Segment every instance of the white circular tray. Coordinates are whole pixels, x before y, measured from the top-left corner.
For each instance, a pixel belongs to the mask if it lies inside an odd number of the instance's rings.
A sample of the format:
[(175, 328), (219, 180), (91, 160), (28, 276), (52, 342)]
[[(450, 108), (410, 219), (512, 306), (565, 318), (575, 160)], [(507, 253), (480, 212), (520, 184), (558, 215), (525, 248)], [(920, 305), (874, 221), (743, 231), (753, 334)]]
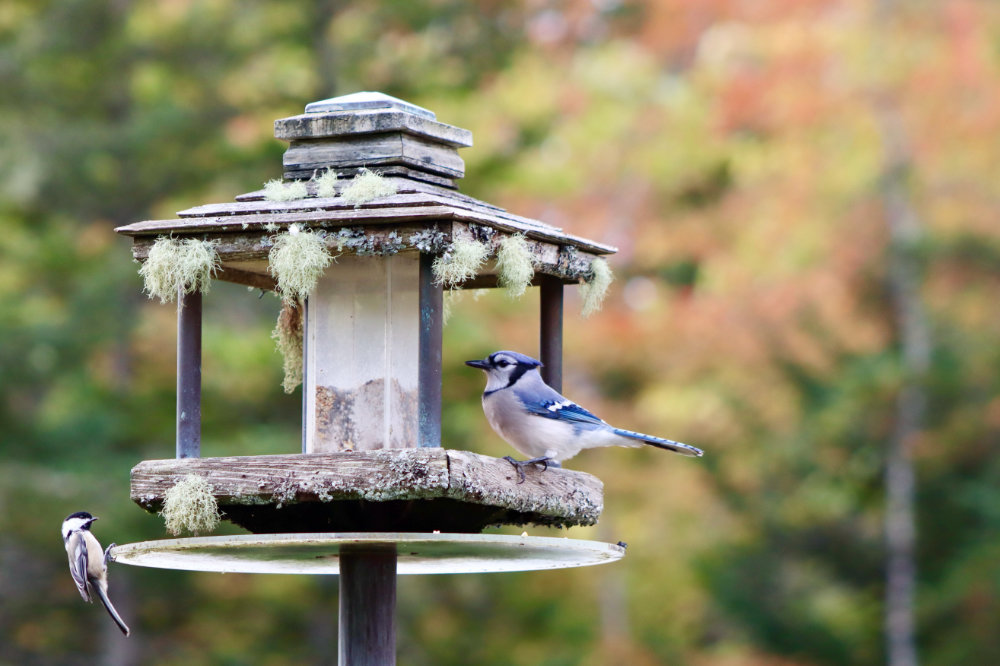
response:
[(235, 573), (339, 574), (339, 555), (342, 548), (381, 550), (395, 546), (397, 554), (397, 574), (426, 574), (511, 572), (579, 567), (608, 563), (621, 559), (625, 553), (624, 547), (600, 542), (567, 538), (522, 536), (497, 534), (411, 533), (288, 533), (184, 538), (147, 541), (116, 546), (110, 550), (113, 560), (118, 563), (156, 568)]

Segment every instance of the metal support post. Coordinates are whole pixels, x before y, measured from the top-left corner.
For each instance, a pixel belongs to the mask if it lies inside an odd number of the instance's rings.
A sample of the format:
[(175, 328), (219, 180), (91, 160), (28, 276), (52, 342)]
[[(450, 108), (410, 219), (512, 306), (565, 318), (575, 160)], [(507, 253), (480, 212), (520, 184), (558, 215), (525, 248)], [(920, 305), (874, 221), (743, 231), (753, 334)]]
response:
[(177, 376), (176, 443), (176, 458), (200, 457), (201, 421), (202, 294), (197, 291), (185, 294), (182, 286), (178, 294)]
[(421, 253), (419, 269), (419, 307), (420, 311), (419, 348), (419, 362), (418, 446), (423, 447), (441, 447), (442, 362), (443, 320), (443, 291), (441, 285), (434, 285), (434, 277), (431, 269), (434, 258), (431, 254)]
[(396, 592), (396, 550), (394, 545), (383, 548), (369, 546), (361, 548), (342, 547), (339, 556), (339, 625), (338, 646), (340, 666), (394, 666), (396, 641), (395, 616)]
[(562, 392), (563, 326), (563, 284), (560, 278), (543, 274), (540, 279), (540, 359), (543, 364), (541, 371), (543, 379), (557, 391)]

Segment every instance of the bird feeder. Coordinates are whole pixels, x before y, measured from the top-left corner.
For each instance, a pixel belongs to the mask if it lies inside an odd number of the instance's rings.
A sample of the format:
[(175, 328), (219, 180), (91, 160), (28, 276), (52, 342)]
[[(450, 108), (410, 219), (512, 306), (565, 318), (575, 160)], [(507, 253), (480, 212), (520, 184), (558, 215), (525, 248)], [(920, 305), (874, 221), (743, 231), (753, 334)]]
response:
[[(176, 219), (143, 221), (116, 229), (133, 239), (133, 256), (147, 263), (159, 242), (198, 241), (215, 253), (214, 278), (266, 290), (283, 289), (270, 259), (285, 236), (306, 235), (331, 258), (306, 297), (281, 295), (301, 311), (303, 413), (301, 453), (210, 458), (200, 456), (201, 294), (187, 285), (178, 285), (177, 441), (175, 459), (142, 461), (132, 471), (131, 496), (144, 510), (159, 511), (170, 488), (191, 474), (204, 478), (224, 517), (254, 533), (245, 537), (204, 537), (129, 544), (112, 551), (118, 562), (198, 570), (341, 574), (341, 663), (393, 663), (385, 644), (391, 634), (396, 573), (499, 571), (577, 566), (615, 560), (624, 553), (619, 547), (574, 540), (477, 534), (487, 525), (589, 525), (597, 522), (603, 502), (601, 481), (590, 475), (565, 469), (530, 470), (523, 484), (508, 462), (474, 453), (441, 439), (443, 289), (494, 288), (504, 281), (500, 252), (513, 238), (531, 263), (530, 285), (540, 287), (540, 355), (548, 384), (561, 388), (563, 286), (593, 279), (595, 262), (615, 249), (459, 193), (456, 183), (465, 174), (458, 148), (472, 146), (471, 132), (439, 122), (430, 111), (379, 93), (360, 93), (309, 104), (303, 114), (275, 121), (275, 136), (290, 144), (283, 157), (283, 180), (225, 203), (203, 205), (180, 212)], [(464, 247), (477, 247), (482, 259), (464, 280), (443, 278), (441, 269)]]

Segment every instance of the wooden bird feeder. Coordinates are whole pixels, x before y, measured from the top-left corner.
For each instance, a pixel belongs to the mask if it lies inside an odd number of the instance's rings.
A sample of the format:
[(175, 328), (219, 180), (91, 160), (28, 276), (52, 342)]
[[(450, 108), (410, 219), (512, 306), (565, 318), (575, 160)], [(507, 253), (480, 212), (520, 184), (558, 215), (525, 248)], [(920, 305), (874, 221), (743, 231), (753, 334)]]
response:
[[(201, 295), (179, 291), (176, 459), (142, 461), (132, 471), (131, 498), (149, 512), (160, 510), (167, 490), (191, 473), (206, 479), (224, 517), (260, 536), (258, 562), (294, 561), (303, 551), (298, 536), (327, 554), (328, 572), (341, 575), (341, 663), (392, 663), (383, 624), (377, 640), (356, 637), (358, 622), (391, 623), (398, 545), (415, 534), (437, 541), (455, 536), (454, 548), (434, 551), (438, 570), (470, 571), (508, 570), (497, 566), (470, 567), (462, 548), (483, 549), (467, 540), (488, 525), (588, 525), (596, 523), (603, 505), (602, 483), (592, 475), (564, 469), (530, 470), (523, 484), (507, 461), (441, 446), (442, 287), (432, 268), (435, 259), (463, 241), (481, 243), (493, 257), (504, 238), (523, 236), (535, 271), (531, 284), (540, 288), (540, 356), (546, 381), (558, 389), (561, 383), (563, 287), (587, 277), (593, 261), (615, 249), (461, 194), (455, 183), (465, 174), (458, 148), (473, 145), (470, 131), (438, 122), (430, 111), (379, 93), (360, 93), (309, 104), (303, 114), (275, 121), (275, 137), (290, 143), (283, 160), (285, 183), (306, 182), (305, 196), (287, 201), (270, 201), (262, 190), (238, 196), (235, 202), (203, 205), (180, 212), (176, 219), (137, 222), (116, 230), (133, 238), (133, 257), (144, 263), (159, 238), (209, 240), (221, 265), (214, 278), (268, 290), (277, 289), (267, 260), (278, 235), (291, 231), (317, 234), (335, 256), (304, 303), (302, 454), (200, 458)], [(189, 552), (182, 539), (118, 547), (114, 556), (127, 563), (195, 569), (190, 558), (171, 556), (154, 563), (155, 554)], [(393, 192), (358, 203), (344, 194), (363, 170), (378, 172)], [(457, 288), (492, 288), (499, 283), (495, 262), (489, 260), (475, 276)], [(622, 554), (611, 547), (599, 557), (560, 553), (560, 567), (614, 560)], [(516, 558), (531, 536), (486, 552), (495, 559)], [(335, 188), (320, 193), (316, 174), (336, 174)], [(247, 569), (207, 565), (209, 570), (289, 571), (265, 564)], [(225, 540), (222, 551), (238, 547)]]

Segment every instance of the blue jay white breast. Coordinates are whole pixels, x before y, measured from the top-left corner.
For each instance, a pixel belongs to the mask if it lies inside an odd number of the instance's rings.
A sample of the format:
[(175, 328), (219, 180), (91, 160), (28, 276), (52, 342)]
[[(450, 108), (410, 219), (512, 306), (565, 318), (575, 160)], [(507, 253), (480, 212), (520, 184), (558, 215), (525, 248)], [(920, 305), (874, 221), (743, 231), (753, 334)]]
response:
[(540, 362), (521, 353), (510, 351), (499, 351), (482, 360), (466, 361), (467, 365), (487, 372), (487, 383), (482, 398), (484, 413), (495, 432), (519, 452), (532, 458), (546, 459), (557, 464), (569, 459), (583, 449), (607, 446), (635, 447), (649, 445), (689, 456), (702, 456), (702, 450), (679, 442), (616, 428), (564, 397), (544, 382), (539, 372)]

